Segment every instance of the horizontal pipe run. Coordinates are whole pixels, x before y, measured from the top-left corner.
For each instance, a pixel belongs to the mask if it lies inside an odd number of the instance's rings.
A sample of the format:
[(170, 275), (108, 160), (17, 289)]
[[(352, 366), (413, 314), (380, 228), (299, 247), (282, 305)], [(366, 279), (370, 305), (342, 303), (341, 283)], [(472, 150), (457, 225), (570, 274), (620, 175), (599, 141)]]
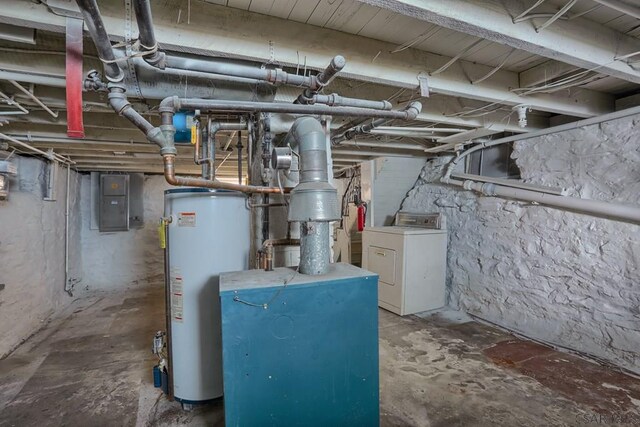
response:
[(490, 183), (481, 183), (469, 180), (463, 181), (448, 179), (443, 179), (444, 183), (460, 186), (467, 190), (472, 190), (487, 196), (495, 196), (541, 204), (547, 206), (560, 208), (579, 213), (583, 213), (611, 219), (640, 224), (640, 207), (636, 206), (611, 203), (602, 201), (563, 196), (516, 188), (503, 186)]
[(355, 157), (430, 157), (431, 155), (423, 151), (395, 149), (378, 150), (368, 147), (368, 150), (360, 149), (351, 146), (346, 149), (335, 147), (332, 150), (332, 157), (339, 156), (346, 157), (344, 156)]
[(392, 126), (380, 126), (375, 129), (381, 131), (399, 131), (406, 132), (429, 133), (450, 133), (454, 134), (467, 131), (470, 129), (456, 128), (449, 128), (427, 127), (414, 127)]
[(460, 180), (468, 180), (477, 181), (502, 185), (508, 187), (518, 188), (528, 190), (561, 196), (566, 196), (568, 191), (564, 188), (541, 186), (525, 183), (515, 179), (504, 179), (485, 176), (461, 173), (452, 173), (452, 178)]
[(446, 137), (441, 135), (436, 135), (432, 133), (422, 133), (397, 131), (390, 131), (374, 129), (368, 133), (373, 135), (394, 136), (408, 137), (422, 139), (437, 141), (444, 138)]
[(190, 77), (235, 83), (255, 85), (263, 82), (261, 80), (242, 77), (238, 77), (220, 74), (209, 73), (197, 71), (187, 70), (166, 67), (159, 72), (163, 74)]
[(298, 97), (298, 103), (302, 104), (311, 105), (320, 104), (332, 106), (339, 106), (365, 108), (369, 108), (379, 110), (392, 110), (392, 104), (385, 100), (380, 101), (343, 97), (337, 94), (321, 95), (323, 94), (314, 94), (309, 91), (306, 91)]
[(617, 11), (633, 17), (640, 20), (640, 8), (624, 2), (620, 0), (593, 0), (599, 4), (608, 7)]
[(63, 88), (66, 88), (66, 81), (64, 76), (59, 76), (47, 74), (40, 74), (36, 72), (20, 72), (5, 70), (0, 70), (0, 80), (14, 80), (19, 82)]
[(10, 83), (19, 90), (27, 96), (48, 113), (53, 117), (56, 118), (58, 117), (58, 113), (53, 111), (48, 107), (38, 98), (34, 94), (30, 92), (21, 85), (15, 80), (9, 80)]
[(391, 111), (352, 107), (332, 107), (324, 105), (305, 105), (282, 103), (214, 100), (206, 99), (183, 99), (175, 97), (171, 97), (161, 101), (161, 113), (164, 108), (174, 111), (179, 109), (192, 110), (198, 109), (204, 112), (224, 111), (231, 112), (262, 112), (317, 115), (346, 116), (353, 117), (365, 117), (410, 120), (414, 120), (420, 112), (422, 105), (418, 102), (413, 102), (403, 110), (395, 110)]
[(223, 182), (218, 180), (209, 180), (198, 178), (177, 177), (175, 174), (175, 155), (171, 154), (165, 154), (163, 157), (165, 179), (169, 184), (177, 186), (183, 186), (198, 187), (216, 189), (222, 189), (242, 192), (245, 193), (282, 193), (279, 188), (264, 187), (244, 185)]
[(314, 76), (304, 76), (288, 73), (280, 69), (272, 69), (253, 67), (230, 63), (225, 63), (189, 58), (185, 58), (173, 56), (166, 56), (166, 66), (173, 69), (187, 70), (252, 79), (277, 84), (286, 84), (311, 88), (317, 86), (316, 79)]
[(261, 204), (249, 204), (249, 206), (251, 209), (256, 208), (264, 208), (281, 207), (285, 207), (288, 205), (284, 203), (263, 203)]
[[(284, 238), (280, 239), (271, 239), (265, 240), (263, 244), (263, 248), (265, 248), (271, 246), (271, 247), (278, 246), (296, 246), (300, 244), (300, 240), (298, 239)], [(270, 206), (272, 205), (268, 205), (266, 206)], [(252, 205), (255, 206), (257, 205)]]
[(340, 134), (332, 138), (331, 141), (332, 145), (337, 145), (346, 140), (350, 140), (354, 139), (357, 135), (366, 134), (372, 132), (376, 128), (390, 121), (386, 119), (378, 119), (376, 120), (371, 120), (370, 122), (360, 125), (348, 130), (342, 134)]
[(400, 143), (394, 142), (372, 141), (345, 141), (340, 144), (340, 147), (352, 147), (356, 148), (361, 147), (371, 148), (385, 150), (412, 150), (416, 151), (423, 152), (425, 148), (425, 146), (418, 144)]
[(41, 150), (26, 143), (5, 134), (0, 133), (0, 139), (4, 139), (14, 144), (29, 150), (33, 152), (41, 155), (45, 157), (50, 160), (58, 161), (62, 163), (69, 164), (75, 164), (75, 162), (54, 152), (50, 153)]

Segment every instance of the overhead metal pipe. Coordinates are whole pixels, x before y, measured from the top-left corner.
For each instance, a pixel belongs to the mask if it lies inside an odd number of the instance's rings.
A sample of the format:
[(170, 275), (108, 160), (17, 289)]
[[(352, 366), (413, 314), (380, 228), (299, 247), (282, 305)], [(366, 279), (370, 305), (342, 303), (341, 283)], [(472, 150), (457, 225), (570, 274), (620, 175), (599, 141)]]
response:
[(331, 61), (329, 65), (322, 72), (316, 76), (316, 85), (313, 87), (309, 87), (303, 91), (303, 93), (293, 102), (303, 104), (308, 103), (307, 101), (311, 99), (323, 88), (328, 85), (333, 78), (343, 69), (346, 64), (346, 61), (344, 57), (340, 55), (336, 55)]
[(524, 201), (536, 203), (547, 206), (561, 208), (575, 212), (582, 213), (639, 224), (640, 224), (640, 208), (637, 206), (617, 204), (608, 202), (557, 195), (535, 191), (493, 184), (494, 183), (484, 183), (467, 180), (463, 181), (443, 178), (444, 183), (450, 184), (462, 187), (467, 190), (472, 190), (487, 196), (495, 196)]
[[(207, 171), (206, 176), (210, 179), (215, 179), (215, 173), (214, 165), (215, 159), (215, 140), (217, 132), (224, 130), (233, 130), (235, 131), (247, 129), (247, 123), (243, 121), (239, 122), (221, 122), (213, 121), (208, 124), (207, 135), (207, 155), (200, 158), (198, 158), (199, 154), (199, 145), (200, 141), (199, 134), (196, 138), (196, 143), (194, 149), (194, 160), (197, 165), (207, 164)], [(205, 175), (203, 170), (203, 172), (203, 178)]]
[(21, 72), (5, 70), (0, 70), (0, 79), (5, 80), (15, 80), (21, 82), (55, 87), (62, 88), (66, 88), (66, 81), (64, 76), (59, 77), (58, 75), (42, 74), (35, 72)]
[(374, 140), (364, 140), (362, 141), (343, 141), (340, 145), (340, 147), (353, 148), (369, 148), (387, 150), (410, 150), (417, 151), (423, 154), (425, 146), (420, 144), (400, 143), (394, 141)]
[(124, 116), (143, 132), (149, 140), (164, 148), (166, 152), (176, 153), (173, 143), (173, 139), (169, 142), (158, 128), (156, 128), (133, 108), (126, 97), (126, 90), (123, 82), (124, 78), (124, 72), (116, 61), (116, 57), (104, 25), (96, 0), (76, 0), (79, 8), (82, 13), (91, 37), (95, 45), (101, 60), (104, 64), (105, 76), (109, 82), (108, 87), (109, 93), (108, 97), (110, 105), (118, 114)]
[(79, 8), (84, 18), (85, 24), (98, 52), (100, 58), (104, 65), (106, 78), (111, 82), (120, 82), (124, 79), (124, 75), (123, 71), (118, 64), (99, 10), (96, 0), (76, 0)]
[(166, 66), (172, 68), (239, 77), (258, 80), (275, 84), (283, 84), (308, 88), (315, 90), (321, 89), (328, 81), (332, 75), (334, 58), (325, 71), (316, 76), (306, 76), (289, 73), (280, 68), (271, 69), (254, 67), (226, 62), (222, 62), (180, 57), (170, 55), (166, 57)]
[(380, 126), (376, 128), (376, 131), (391, 131), (389, 132), (398, 131), (406, 132), (427, 133), (453, 133), (453, 134), (467, 131), (470, 129), (456, 128), (451, 128), (429, 127), (419, 127), (411, 126), (413, 127), (397, 126)]
[(320, 94), (313, 94), (306, 91), (298, 97), (298, 103), (307, 105), (322, 104), (332, 106), (343, 106), (375, 109), (380, 110), (392, 110), (392, 104), (386, 100), (378, 101), (353, 98), (343, 97), (337, 94), (322, 95)]
[(175, 154), (164, 154), (163, 157), (165, 179), (169, 184), (177, 186), (187, 186), (208, 188), (215, 189), (222, 189), (236, 191), (247, 193), (282, 193), (279, 188), (252, 186), (228, 183), (217, 180), (209, 180), (198, 178), (177, 177), (175, 174)]
[(233, 112), (262, 112), (317, 115), (384, 118), (391, 119), (414, 120), (421, 110), (422, 106), (420, 102), (412, 102), (404, 110), (374, 110), (365, 108), (349, 107), (332, 107), (324, 105), (303, 105), (283, 103), (220, 100), (179, 98), (174, 96), (166, 98), (160, 103), (160, 112), (163, 114), (167, 113), (171, 115), (179, 109), (194, 110), (198, 109), (204, 112), (214, 112), (218, 111)]
[(390, 121), (387, 119), (377, 119), (350, 129), (343, 133), (331, 139), (332, 145), (336, 145), (340, 144), (343, 140), (350, 140), (356, 137), (357, 135), (366, 134), (370, 132), (377, 127)]
[(594, 0), (595, 2), (633, 17), (640, 20), (640, 8), (631, 5), (619, 0)]
[(456, 166), (462, 159), (475, 152), (490, 147), (502, 144), (530, 139), (554, 133), (562, 132), (607, 121), (640, 114), (640, 106), (614, 112), (599, 116), (581, 120), (557, 126), (547, 128), (536, 131), (514, 135), (507, 137), (480, 143), (466, 150), (452, 160), (445, 171), (444, 178), (449, 178)]
[(300, 239), (301, 251), (299, 268), (301, 273), (314, 275), (325, 274), (328, 270), (330, 255), (329, 222), (340, 218), (337, 197), (337, 191), (328, 181), (328, 157), (325, 132), (322, 125), (316, 118), (306, 116), (296, 120), (286, 138), (284, 143), (298, 149), (299, 156), (299, 183), (292, 191), (290, 195), (288, 221), (301, 223)]
[(149, 0), (134, 0), (133, 2), (134, 10), (139, 31), (139, 40), (141, 49), (143, 53), (143, 57), (145, 61), (152, 65), (163, 69), (165, 65), (164, 63), (165, 55), (163, 52), (159, 52), (154, 30), (150, 3)]
[(243, 174), (242, 165), (243, 161), (242, 152), (243, 147), (242, 142), (242, 134), (239, 130), (238, 134), (237, 143), (237, 157), (238, 179), (238, 184), (242, 184), (242, 178)]
[(471, 180), (463, 181), (451, 178), (457, 164), (463, 159), (474, 152), (490, 147), (506, 143), (533, 138), (574, 129), (634, 115), (640, 114), (640, 106), (615, 112), (600, 116), (524, 134), (521, 134), (479, 144), (463, 152), (449, 163), (441, 179), (443, 183), (462, 187), (492, 196), (497, 196), (538, 203), (548, 206), (566, 209), (577, 212), (629, 222), (640, 223), (640, 207), (636, 206), (624, 205), (601, 201), (569, 197), (522, 189), (506, 187), (489, 183), (479, 183)]
[(60, 162), (64, 164), (75, 164), (75, 162), (68, 158), (60, 155), (52, 151), (48, 152), (43, 151), (31, 145), (21, 141), (6, 134), (0, 133), (0, 140), (6, 140), (14, 144), (31, 151), (41, 155), (46, 158), (53, 161)]
[(345, 67), (346, 63), (346, 59), (341, 55), (337, 55), (333, 57), (329, 64), (321, 73), (316, 76), (316, 81), (318, 85), (318, 89), (328, 85), (339, 72)]
[(31, 99), (53, 117), (56, 118), (58, 117), (58, 113), (53, 111), (48, 107), (38, 98), (32, 93), (25, 88), (16, 81), (14, 80), (9, 80), (10, 83), (19, 90)]

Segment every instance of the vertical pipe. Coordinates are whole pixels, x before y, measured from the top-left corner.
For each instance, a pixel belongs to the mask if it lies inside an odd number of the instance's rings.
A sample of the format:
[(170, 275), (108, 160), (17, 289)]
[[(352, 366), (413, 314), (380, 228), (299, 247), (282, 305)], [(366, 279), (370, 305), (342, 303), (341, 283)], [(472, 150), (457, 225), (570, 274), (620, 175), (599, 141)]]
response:
[(80, 10), (83, 15), (85, 24), (98, 52), (100, 58), (104, 61), (105, 77), (112, 82), (120, 82), (124, 79), (124, 74), (118, 63), (115, 62), (116, 58), (103, 22), (96, 0), (76, 0)]
[(243, 162), (242, 154), (242, 150), (243, 146), (241, 140), (242, 136), (242, 132), (238, 130), (237, 137), (237, 147), (238, 155), (237, 153), (238, 159), (237, 158), (238, 170), (238, 184), (242, 185), (242, 160)]
[(170, 241), (168, 229), (168, 222), (164, 220), (169, 216), (169, 210), (167, 204), (167, 200), (165, 195), (164, 206), (164, 210), (163, 224), (165, 237), (164, 260), (165, 295), (165, 318), (167, 342), (167, 375), (168, 379), (167, 396), (172, 401), (174, 397), (173, 382), (173, 364), (171, 314), (171, 301), (170, 278), (170, 262), (169, 255)]
[[(262, 239), (260, 243), (260, 246), (267, 240), (270, 238), (270, 234), (269, 221), (270, 221), (269, 214), (269, 208), (262, 208)], [(270, 199), (268, 194), (263, 194), (263, 198), (262, 203), (266, 206), (270, 205), (269, 199)]]
[(251, 211), (251, 246), (250, 259), (251, 269), (260, 268), (257, 256), (257, 252), (262, 246), (262, 241), (263, 233), (262, 229), (263, 225), (262, 216), (262, 212), (264, 208), (260, 206), (262, 203), (262, 198), (260, 194), (253, 194), (251, 197), (251, 204), (254, 206)]
[(64, 290), (71, 296), (71, 292), (68, 286), (69, 284), (69, 276), (68, 272), (69, 268), (69, 221), (70, 185), (70, 165), (67, 163), (66, 188), (65, 213), (65, 247), (64, 251), (65, 255), (65, 279)]
[(328, 270), (330, 261), (329, 223), (325, 221), (321, 222), (308, 221), (301, 223), (300, 236), (300, 246), (301, 250), (299, 270), (301, 274), (314, 275), (326, 274)]

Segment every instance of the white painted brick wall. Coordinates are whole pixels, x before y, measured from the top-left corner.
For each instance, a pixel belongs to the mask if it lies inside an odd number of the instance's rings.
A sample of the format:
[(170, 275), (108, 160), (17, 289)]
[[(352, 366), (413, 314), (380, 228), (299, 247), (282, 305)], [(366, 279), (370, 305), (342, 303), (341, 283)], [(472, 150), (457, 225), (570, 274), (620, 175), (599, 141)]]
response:
[[(11, 181), (9, 200), (0, 202), (0, 284), (4, 284), (4, 290), (0, 290), (0, 358), (41, 327), (49, 317), (72, 301), (72, 297), (64, 292), (65, 280), (64, 261), (66, 170), (59, 170), (57, 186), (57, 201), (43, 201), (46, 173), (45, 162), (34, 158), (17, 157), (12, 160), (17, 163), (19, 176)], [(81, 279), (80, 257), (79, 175), (71, 170), (70, 213), (70, 278), (73, 283)]]
[[(427, 163), (418, 183), (403, 203), (403, 209), (444, 212), (449, 224), (448, 283), (450, 305), (529, 336), (595, 355), (640, 373), (640, 226), (517, 202), (479, 196), (437, 183), (446, 159), (437, 159)], [(543, 185), (567, 187), (573, 196), (640, 205), (640, 117), (636, 116), (517, 143), (513, 154), (526, 182)]]
[(401, 204), (407, 193), (414, 185), (425, 162), (424, 158), (385, 157), (362, 163), (362, 174), (361, 179), (364, 199), (369, 201), (367, 224), (374, 226), (390, 225), (395, 217), (395, 213), (399, 210)]
[(145, 175), (143, 191), (144, 221), (143, 228), (119, 232), (102, 232), (90, 228), (91, 213), (90, 209), (91, 185), (90, 175), (82, 175), (82, 238), (84, 279), (83, 283), (84, 289), (120, 289), (124, 287), (142, 285), (141, 282), (151, 277), (162, 277), (164, 273), (164, 258), (163, 251), (159, 246), (157, 227), (164, 210), (164, 190), (170, 188), (162, 175)]

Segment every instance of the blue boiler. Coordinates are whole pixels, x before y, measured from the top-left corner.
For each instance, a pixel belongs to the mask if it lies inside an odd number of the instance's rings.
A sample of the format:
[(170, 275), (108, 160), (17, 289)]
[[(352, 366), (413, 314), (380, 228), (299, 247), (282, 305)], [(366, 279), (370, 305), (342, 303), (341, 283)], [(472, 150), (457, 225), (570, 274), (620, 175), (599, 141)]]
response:
[(227, 427), (266, 426), (379, 426), (379, 395), (377, 275), (348, 264), (331, 264), (328, 274), (318, 276), (303, 275), (290, 268), (278, 268), (273, 271), (254, 270), (222, 274), (220, 280), (225, 418)]

